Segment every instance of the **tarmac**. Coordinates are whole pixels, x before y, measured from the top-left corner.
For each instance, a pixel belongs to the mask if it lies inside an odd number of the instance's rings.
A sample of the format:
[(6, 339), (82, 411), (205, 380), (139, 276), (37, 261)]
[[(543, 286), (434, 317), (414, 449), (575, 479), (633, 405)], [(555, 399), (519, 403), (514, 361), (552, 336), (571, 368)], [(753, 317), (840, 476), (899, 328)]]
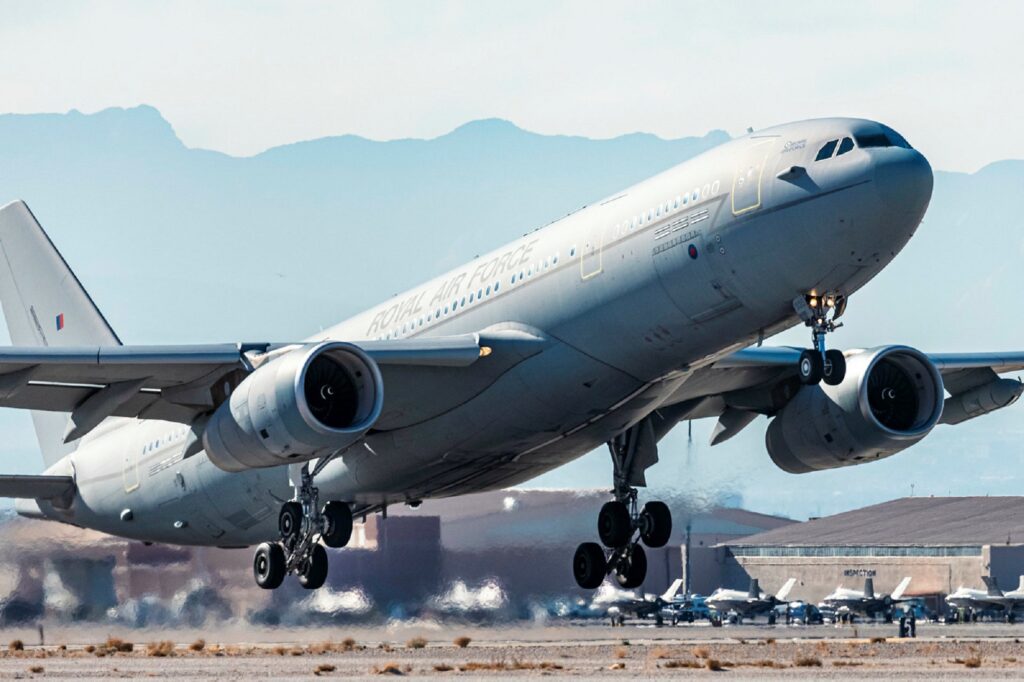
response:
[(9, 644), (0, 651), (0, 678), (60, 678), (93, 679), (156, 677), (180, 679), (291, 679), (319, 677), (378, 679), (380, 675), (476, 679), (500, 676), (569, 676), (587, 678), (648, 678), (709, 675), (716, 671), (733, 677), (902, 678), (1024, 677), (1024, 626), (997, 624), (947, 625), (920, 623), (916, 639), (897, 639), (894, 625), (822, 626), (740, 626), (717, 628), (702, 625), (656, 628), (647, 624), (614, 628), (596, 623), (553, 627), (479, 627), (429, 623), (403, 623), (388, 626), (305, 629), (254, 629), (241, 625), (189, 631), (121, 630), (92, 626), (47, 628), (45, 645), (38, 644), (39, 634), (35, 629), (6, 629), (0, 634)]

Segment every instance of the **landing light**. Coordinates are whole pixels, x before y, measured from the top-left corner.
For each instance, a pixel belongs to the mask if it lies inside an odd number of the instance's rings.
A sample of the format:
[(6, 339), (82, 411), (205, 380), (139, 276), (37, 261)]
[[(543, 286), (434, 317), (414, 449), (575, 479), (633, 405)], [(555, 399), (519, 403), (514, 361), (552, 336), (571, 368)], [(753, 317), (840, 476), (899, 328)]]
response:
[(818, 306), (818, 301), (816, 297), (812, 297), (809, 302), (810, 307), (814, 308)]
[(482, 346), (479, 353), (480, 357), (484, 357), (489, 356), (492, 352), (492, 347)]

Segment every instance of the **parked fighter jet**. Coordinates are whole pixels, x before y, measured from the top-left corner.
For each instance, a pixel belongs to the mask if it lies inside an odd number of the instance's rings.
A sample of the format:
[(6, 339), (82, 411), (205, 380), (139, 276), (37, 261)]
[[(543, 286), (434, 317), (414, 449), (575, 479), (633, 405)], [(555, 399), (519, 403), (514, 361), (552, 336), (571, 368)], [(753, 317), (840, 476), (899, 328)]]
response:
[(683, 583), (682, 579), (676, 579), (662, 595), (645, 594), (641, 595), (617, 589), (608, 585), (599, 590), (590, 606), (590, 610), (595, 613), (602, 613), (611, 620), (612, 625), (622, 625), (628, 616), (639, 618), (654, 618), (660, 626), (667, 614), (670, 618), (673, 601), (681, 588)]
[(985, 591), (961, 586), (953, 593), (947, 596), (945, 600), (948, 604), (956, 608), (963, 608), (971, 612), (990, 610), (1002, 612), (1008, 622), (1014, 622), (1016, 618), (1016, 611), (1024, 608), (1024, 575), (1020, 575), (1018, 589), (1004, 593), (998, 586), (996, 579), (991, 576), (983, 576), (982, 580), (986, 586)]
[[(748, 591), (720, 588), (711, 594), (707, 599), (707, 604), (721, 614), (734, 614), (736, 622), (740, 622), (745, 618), (752, 618), (758, 615), (772, 612), (777, 605), (786, 603), (789, 593), (796, 582), (796, 578), (790, 578), (774, 596), (761, 591), (758, 579), (752, 578)], [(771, 621), (775, 619), (770, 616)]]
[(891, 594), (883, 594), (874, 592), (873, 578), (865, 578), (864, 587), (862, 591), (840, 586), (831, 594), (824, 598), (823, 604), (835, 610), (837, 615), (844, 615), (859, 616), (870, 619), (875, 618), (880, 615), (887, 622), (891, 622), (893, 605), (901, 600), (912, 578), (906, 576)]

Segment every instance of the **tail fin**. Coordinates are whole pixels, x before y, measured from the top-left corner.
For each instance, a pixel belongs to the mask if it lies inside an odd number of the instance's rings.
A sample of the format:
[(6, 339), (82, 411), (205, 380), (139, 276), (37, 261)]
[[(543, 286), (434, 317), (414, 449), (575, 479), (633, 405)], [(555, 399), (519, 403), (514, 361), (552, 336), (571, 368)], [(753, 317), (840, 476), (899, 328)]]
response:
[[(120, 341), (24, 202), (16, 200), (0, 209), (0, 299), (12, 344), (18, 346), (105, 346), (120, 345)], [(76, 443), (62, 444), (68, 416), (62, 413), (33, 411), (32, 416), (44, 461), (48, 467), (76, 448)]]
[(912, 578), (909, 576), (903, 578), (892, 593), (890, 597), (894, 600), (900, 600), (903, 596), (910, 583)]
[(996, 578), (992, 576), (982, 576), (982, 580), (986, 587), (987, 593), (988, 596), (1001, 597), (1003, 596), (1003, 592), (998, 586)]
[(682, 586), (683, 581), (681, 578), (675, 580), (669, 587), (664, 594), (661, 595), (661, 599), (667, 602), (671, 602), (676, 597)]
[(748, 597), (752, 599), (756, 599), (760, 598), (761, 590), (760, 592), (759, 581), (757, 578), (752, 578), (750, 582), (748, 593)]
[(780, 602), (786, 601), (792, 589), (796, 582), (796, 578), (789, 578), (775, 595), (775, 599)]
[(864, 598), (874, 598), (875, 593), (873, 583), (873, 578), (867, 577), (869, 578), (865, 578), (864, 587)]

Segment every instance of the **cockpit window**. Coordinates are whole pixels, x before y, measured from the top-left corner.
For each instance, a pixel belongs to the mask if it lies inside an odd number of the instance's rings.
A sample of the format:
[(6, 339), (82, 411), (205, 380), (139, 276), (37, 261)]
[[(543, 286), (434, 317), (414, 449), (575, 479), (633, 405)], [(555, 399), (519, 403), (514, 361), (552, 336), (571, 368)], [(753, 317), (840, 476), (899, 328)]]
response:
[(838, 142), (838, 140), (831, 140), (824, 145), (819, 151), (815, 160), (818, 161), (831, 158)]
[(912, 149), (911, 145), (901, 136), (890, 128), (883, 128), (882, 132), (859, 135), (855, 135), (857, 145), (863, 148), (876, 147), (890, 147), (894, 146), (908, 149)]
[(853, 140), (849, 137), (844, 137), (840, 142), (836, 156), (842, 155), (850, 151), (854, 148)]

